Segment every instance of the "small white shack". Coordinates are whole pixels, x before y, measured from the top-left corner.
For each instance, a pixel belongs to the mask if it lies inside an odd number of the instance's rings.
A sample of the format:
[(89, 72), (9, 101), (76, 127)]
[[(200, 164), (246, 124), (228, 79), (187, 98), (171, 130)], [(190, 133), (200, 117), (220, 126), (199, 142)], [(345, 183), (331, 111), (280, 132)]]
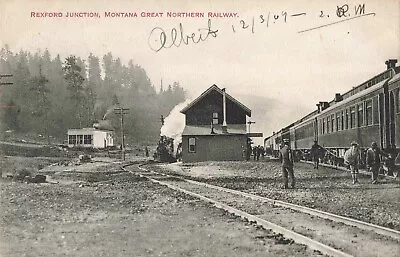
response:
[(68, 129), (68, 147), (73, 148), (71, 147), (76, 147), (95, 148), (102, 149), (114, 146), (114, 135), (113, 131), (107, 130), (102, 130), (94, 128), (84, 128), (80, 129)]

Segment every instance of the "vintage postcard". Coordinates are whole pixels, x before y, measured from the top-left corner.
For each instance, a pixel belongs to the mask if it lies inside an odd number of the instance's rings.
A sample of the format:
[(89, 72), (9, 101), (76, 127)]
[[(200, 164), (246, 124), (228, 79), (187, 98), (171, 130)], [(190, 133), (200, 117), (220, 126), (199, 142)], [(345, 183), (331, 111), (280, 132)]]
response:
[(321, 256), (398, 256), (400, 235), (399, 197), (400, 140), (400, 2), (396, 0), (332, 0), (270, 0), (166, 1), (0, 0), (0, 256)]

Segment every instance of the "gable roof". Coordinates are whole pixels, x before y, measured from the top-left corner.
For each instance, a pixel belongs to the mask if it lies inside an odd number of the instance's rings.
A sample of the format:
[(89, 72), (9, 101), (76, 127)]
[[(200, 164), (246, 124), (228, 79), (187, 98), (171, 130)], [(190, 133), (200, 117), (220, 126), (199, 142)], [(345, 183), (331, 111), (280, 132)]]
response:
[[(212, 86), (205, 91), (198, 97), (190, 103), (183, 109), (182, 108), (181, 113), (185, 114), (186, 112), (214, 90), (223, 95), (223, 91), (217, 85), (213, 84)], [(226, 98), (230, 100), (236, 104), (245, 111), (247, 116), (251, 117), (251, 110), (247, 107), (231, 96), (227, 93), (224, 94), (226, 94)]]

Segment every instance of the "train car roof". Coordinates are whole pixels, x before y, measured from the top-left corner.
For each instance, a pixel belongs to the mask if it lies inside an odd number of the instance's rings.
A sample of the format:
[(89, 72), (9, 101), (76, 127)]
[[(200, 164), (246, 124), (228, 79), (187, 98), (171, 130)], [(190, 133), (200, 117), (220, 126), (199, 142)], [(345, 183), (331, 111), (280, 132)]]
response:
[(368, 94), (377, 90), (381, 89), (385, 83), (391, 79), (392, 78), (388, 78), (364, 90), (359, 92), (354, 95), (347, 98), (330, 107), (329, 107), (318, 114), (317, 113), (317, 117), (319, 115), (325, 114), (325, 113), (337, 108), (350, 102), (360, 97)]
[(400, 73), (398, 73), (389, 80), (388, 84), (391, 84), (399, 80), (400, 80)]
[(312, 120), (316, 117), (320, 115), (322, 115), (345, 104), (354, 100), (362, 96), (372, 92), (378, 90), (383, 87), (383, 86), (388, 80), (392, 80), (396, 78), (396, 80), (400, 78), (400, 74), (396, 74), (393, 78), (389, 78), (382, 81), (364, 90), (359, 92), (354, 95), (349, 97), (334, 105), (329, 107), (323, 111), (312, 116), (304, 120), (297, 124), (296, 125), (293, 129), (305, 124)]

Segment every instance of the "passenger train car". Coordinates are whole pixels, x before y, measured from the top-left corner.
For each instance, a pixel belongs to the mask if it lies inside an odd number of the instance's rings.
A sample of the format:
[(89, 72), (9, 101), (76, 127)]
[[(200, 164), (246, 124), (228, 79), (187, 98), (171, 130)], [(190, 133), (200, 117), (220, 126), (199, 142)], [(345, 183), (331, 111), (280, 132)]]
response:
[[(362, 149), (361, 165), (365, 165), (365, 152), (374, 140), (389, 156), (388, 161), (400, 160), (400, 66), (396, 66), (397, 60), (392, 59), (385, 62), (388, 69), (343, 94), (336, 94), (334, 99), (330, 102), (321, 102), (317, 104), (317, 109), (286, 127), (268, 137), (264, 141), (266, 151), (274, 155), (278, 153), (284, 138), (290, 138), (291, 148), (295, 150), (300, 159), (309, 159), (309, 150), (315, 140), (325, 149), (325, 162), (332, 162), (339, 165), (343, 160), (345, 150), (349, 148), (352, 141), (356, 141)], [(394, 175), (398, 175), (398, 171), (394, 167), (389, 172), (395, 171)]]

